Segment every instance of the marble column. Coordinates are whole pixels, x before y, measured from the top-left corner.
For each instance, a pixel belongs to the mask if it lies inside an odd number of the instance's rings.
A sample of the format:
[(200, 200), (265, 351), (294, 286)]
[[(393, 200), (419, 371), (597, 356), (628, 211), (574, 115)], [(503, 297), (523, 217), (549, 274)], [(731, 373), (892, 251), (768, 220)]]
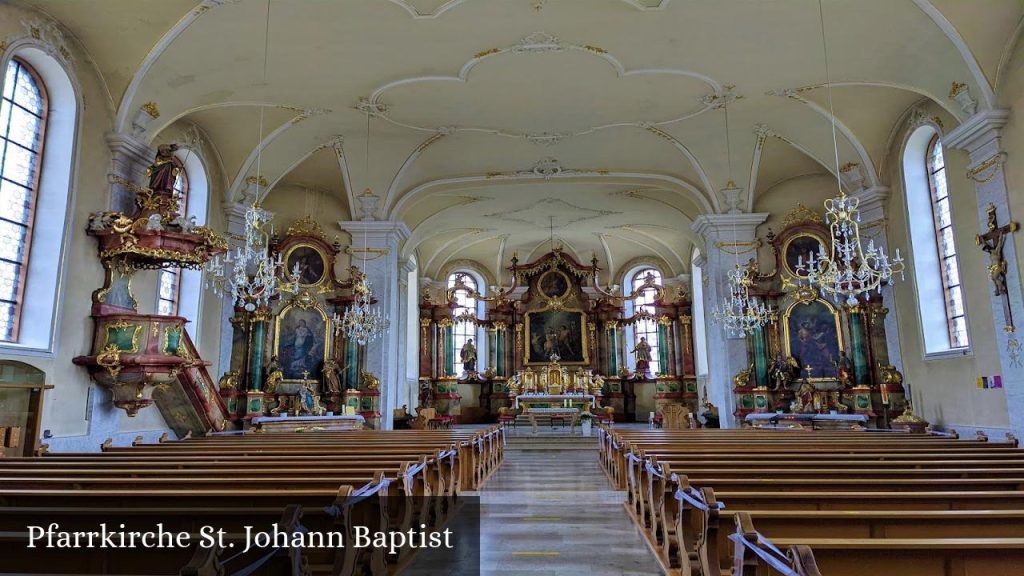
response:
[[(1006, 157), (1001, 144), (1001, 129), (1008, 123), (1009, 110), (987, 110), (975, 114), (944, 136), (943, 143), (946, 148), (966, 150), (969, 155), (970, 163), (966, 174), (975, 184), (979, 233), (987, 232), (988, 210), (991, 205), (995, 208), (998, 225), (1003, 226), (1012, 220), (1009, 210), (1009, 195), (1003, 167)], [(996, 346), (999, 351), (1001, 375), (1007, 402), (1010, 427), (1018, 437), (1024, 433), (1024, 366), (1021, 351), (1021, 331), (1024, 326), (1024, 299), (1016, 250), (1017, 238), (1022, 232), (1017, 232), (1006, 237), (1002, 255), (1006, 263), (1006, 295), (995, 295), (992, 282), (987, 278), (983, 279), (990, 295), (992, 314), (995, 324)], [(972, 245), (962, 250), (981, 250)], [(1007, 301), (1012, 321), (1006, 314)]]
[[(755, 229), (767, 219), (768, 213), (737, 213), (733, 214), (704, 214), (695, 219), (692, 229), (703, 238), (705, 244), (701, 251), (706, 260), (702, 269), (705, 277), (708, 281), (704, 291), (705, 310), (712, 311), (728, 294), (727, 272), (732, 269), (738, 260), (742, 263), (751, 257), (747, 252), (738, 256), (733, 253), (749, 249), (755, 239)], [(749, 366), (748, 339), (742, 334), (727, 333), (723, 327), (713, 323), (706, 327), (709, 372), (708, 389), (708, 398), (719, 410), (722, 428), (737, 425), (732, 415), (736, 408), (732, 387), (732, 379), (735, 374)]]
[(400, 333), (406, 328), (400, 324), (398, 283), (400, 274), (398, 251), (399, 244), (409, 237), (409, 230), (403, 222), (371, 220), (364, 215), (364, 220), (338, 222), (339, 227), (351, 236), (352, 264), (365, 272), (377, 306), (390, 320), (390, 326), (384, 334), (365, 346), (365, 367), (368, 372), (378, 376), (381, 382), (381, 398), (382, 428), (391, 430), (393, 423), (393, 409), (396, 408), (401, 389), (400, 383), (406, 376), (399, 372), (399, 347)]
[(417, 270), (416, 260), (404, 259), (398, 259), (398, 324), (394, 327), (399, 335), (397, 365), (398, 363), (398, 395), (396, 401), (396, 408), (406, 403), (414, 407), (418, 391), (415, 382), (410, 386), (409, 369), (408, 364), (410, 345), (412, 350), (418, 350), (417, 344), (418, 326), (410, 330), (411, 319), (418, 317), (418, 309), (410, 310), (409, 295), (409, 274)]
[[(231, 295), (226, 295), (222, 298), (221, 317), (220, 348), (220, 356), (217, 361), (217, 369), (220, 375), (231, 370), (231, 352), (233, 348), (233, 332), (235, 328), (231, 321), (235, 314), (235, 305)], [(229, 252), (233, 253), (244, 244), (245, 217), (246, 207), (243, 203), (234, 203), (226, 202), (222, 207), (225, 216), (226, 234)]]
[(109, 204), (110, 210), (124, 212), (130, 214), (135, 212), (135, 194), (130, 185), (146, 186), (148, 182), (145, 173), (155, 156), (155, 151), (138, 138), (126, 133), (108, 133), (105, 139), (111, 152), (112, 162), (112, 169), (108, 176), (110, 184), (110, 197)]

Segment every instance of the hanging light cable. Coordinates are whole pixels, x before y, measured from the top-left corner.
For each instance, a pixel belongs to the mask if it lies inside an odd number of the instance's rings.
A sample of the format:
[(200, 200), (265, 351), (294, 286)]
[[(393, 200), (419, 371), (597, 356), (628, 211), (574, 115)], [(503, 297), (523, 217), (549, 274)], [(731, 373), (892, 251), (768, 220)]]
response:
[[(732, 223), (734, 267), (727, 275), (728, 295), (724, 297), (721, 303), (713, 309), (712, 316), (715, 322), (720, 324), (729, 332), (740, 334), (749, 334), (773, 319), (774, 313), (770, 308), (749, 294), (749, 289), (753, 282), (752, 274), (749, 269), (740, 265), (735, 218)], [(728, 101), (731, 94), (727, 93), (722, 97), (724, 111), (728, 174), (729, 178), (727, 187), (735, 190), (735, 184), (732, 178), (731, 145), (729, 124)]]
[(858, 198), (847, 196), (842, 187), (836, 124), (832, 94), (828, 50), (822, 3), (818, 0), (819, 21), (821, 30), (827, 97), (830, 116), (838, 195), (824, 202), (826, 213), (825, 220), (829, 227), (831, 248), (827, 253), (823, 244), (819, 248), (818, 254), (809, 253), (807, 262), (800, 256), (796, 270), (798, 278), (828, 294), (838, 303), (854, 306), (860, 302), (860, 297), (874, 290), (880, 293), (883, 285), (889, 284), (897, 273), (903, 280), (904, 262), (897, 248), (892, 259), (871, 239), (863, 246), (859, 230), (860, 216)]
[[(218, 296), (229, 297), (235, 305), (249, 312), (269, 305), (271, 299), (278, 295), (282, 288), (278, 279), (278, 272), (284, 264), (279, 253), (276, 258), (270, 255), (270, 241), (273, 234), (272, 214), (261, 207), (260, 202), (261, 193), (260, 187), (264, 182), (261, 170), (262, 160), (265, 104), (261, 102), (259, 112), (257, 147), (256, 175), (251, 178), (254, 185), (254, 194), (244, 214), (243, 244), (222, 259), (219, 255), (208, 262), (204, 279), (204, 286), (213, 290)], [(269, 54), (269, 40), (271, 9), (271, 0), (267, 0), (264, 36), (264, 54), (262, 74), (262, 87), (266, 88)], [(298, 267), (296, 263), (290, 283), (292, 290), (297, 290)]]

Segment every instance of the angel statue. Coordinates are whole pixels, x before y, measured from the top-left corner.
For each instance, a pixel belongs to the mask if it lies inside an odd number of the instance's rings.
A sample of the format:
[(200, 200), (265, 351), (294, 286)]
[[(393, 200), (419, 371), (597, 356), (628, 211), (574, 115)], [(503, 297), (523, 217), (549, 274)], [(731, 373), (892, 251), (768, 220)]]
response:
[(370, 373), (365, 371), (361, 371), (361, 383), (364, 388), (371, 391), (380, 389), (380, 381), (378, 377)]
[(219, 379), (218, 386), (219, 390), (233, 390), (237, 388), (240, 372), (237, 370), (227, 372)]
[(275, 393), (278, 386), (283, 381), (283, 372), (280, 367), (277, 355), (273, 355), (265, 370), (265, 381), (264, 385), (265, 391), (272, 394)]

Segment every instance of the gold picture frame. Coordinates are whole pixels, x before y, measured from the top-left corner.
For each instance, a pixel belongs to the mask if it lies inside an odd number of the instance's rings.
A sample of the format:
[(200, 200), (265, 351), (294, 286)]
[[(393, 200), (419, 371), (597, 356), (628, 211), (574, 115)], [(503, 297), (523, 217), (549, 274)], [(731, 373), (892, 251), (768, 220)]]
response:
[[(319, 378), (323, 362), (330, 358), (332, 338), (330, 321), (326, 313), (320, 305), (305, 306), (298, 302), (293, 302), (286, 305), (276, 317), (274, 327), (274, 355), (278, 357), (283, 375), (282, 382), (303, 382), (303, 371), (308, 372), (307, 378), (314, 380)], [(302, 343), (303, 351), (295, 352), (296, 338), (303, 338)], [(309, 326), (310, 321), (316, 322), (316, 326)], [(310, 356), (310, 352), (317, 352), (314, 356)]]
[[(283, 274), (288, 281), (297, 281), (298, 285), (304, 287), (318, 286), (326, 282), (331, 276), (330, 264), (331, 260), (321, 246), (308, 242), (300, 242), (288, 247), (283, 257)], [(299, 264), (299, 274), (297, 278), (293, 273), (296, 264)], [(314, 260), (309, 259), (315, 256)]]
[(550, 307), (539, 310), (527, 312), (524, 316), (524, 336), (526, 341), (523, 347), (523, 366), (545, 365), (551, 363), (549, 355), (545, 357), (545, 352), (556, 352), (560, 358), (559, 363), (567, 366), (576, 365), (581, 366), (590, 364), (588, 320), (586, 313), (579, 309), (556, 309)]
[[(824, 246), (827, 252), (829, 248), (828, 244), (824, 236), (819, 233), (804, 230), (793, 234), (784, 241), (779, 257), (784, 271), (791, 276), (796, 277), (803, 277), (807, 274), (799, 275), (796, 269), (796, 265), (798, 258), (802, 256), (805, 263), (807, 262), (810, 253), (812, 249), (808, 244), (808, 239), (813, 239), (817, 244), (812, 248), (816, 255), (818, 252), (817, 246)], [(792, 248), (792, 255), (790, 252)]]
[[(837, 380), (836, 367), (832, 363), (839, 359), (839, 352), (845, 349), (839, 312), (833, 304), (819, 297), (812, 298), (798, 298), (787, 307), (783, 315), (782, 327), (783, 331), (783, 347), (786, 355), (796, 358), (801, 363), (801, 380), (804, 375), (804, 369), (808, 362), (815, 368), (808, 379), (811, 382), (828, 382)], [(794, 336), (810, 353), (794, 348)], [(828, 318), (826, 325), (822, 326), (826, 313)], [(833, 332), (835, 336), (833, 345), (831, 336)], [(813, 360), (800, 356), (813, 356)], [(815, 376), (815, 374), (826, 374), (823, 376)], [(794, 323), (800, 324), (794, 328)]]
[(572, 282), (568, 275), (555, 267), (544, 272), (539, 278), (537, 282), (537, 289), (540, 294), (549, 301), (561, 302), (568, 298), (572, 292)]

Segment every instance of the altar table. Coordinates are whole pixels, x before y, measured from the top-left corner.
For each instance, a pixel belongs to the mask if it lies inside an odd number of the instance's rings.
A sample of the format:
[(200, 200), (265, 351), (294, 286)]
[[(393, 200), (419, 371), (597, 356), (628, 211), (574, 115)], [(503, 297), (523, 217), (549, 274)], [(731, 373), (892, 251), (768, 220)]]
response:
[(516, 396), (514, 403), (514, 408), (518, 409), (521, 403), (527, 407), (531, 404), (549, 404), (551, 408), (556, 407), (564, 406), (566, 400), (573, 404), (580, 403), (581, 405), (587, 401), (591, 402), (591, 406), (595, 406), (596, 397), (591, 394), (546, 394), (529, 393)]
[(362, 429), (365, 421), (364, 417), (358, 415), (290, 416), (265, 416), (252, 419), (252, 426), (259, 432), (289, 432), (355, 430)]
[(533, 435), (537, 433), (537, 426), (536, 417), (540, 415), (555, 416), (564, 416), (570, 419), (569, 428), (569, 434), (572, 435), (576, 426), (579, 422), (580, 414), (580, 410), (576, 408), (564, 407), (552, 407), (550, 408), (528, 408), (525, 414), (531, 423)]
[(755, 428), (770, 427), (799, 428), (838, 430), (851, 430), (864, 429), (867, 424), (867, 416), (863, 414), (835, 414), (799, 413), (795, 414), (789, 413), (753, 413), (745, 416), (745, 423)]

